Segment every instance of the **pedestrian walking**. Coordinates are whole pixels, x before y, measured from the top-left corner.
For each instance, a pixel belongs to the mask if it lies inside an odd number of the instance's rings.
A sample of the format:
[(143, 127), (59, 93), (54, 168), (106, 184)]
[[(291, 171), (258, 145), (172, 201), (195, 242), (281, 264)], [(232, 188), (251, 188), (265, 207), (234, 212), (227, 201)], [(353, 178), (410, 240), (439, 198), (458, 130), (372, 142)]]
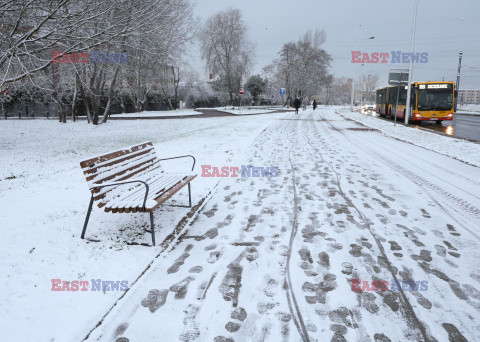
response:
[(298, 114), (299, 109), (301, 104), (300, 100), (297, 96), (294, 101), (294, 105), (296, 114)]
[(315, 99), (313, 102), (313, 110), (316, 110), (317, 106), (317, 103)]

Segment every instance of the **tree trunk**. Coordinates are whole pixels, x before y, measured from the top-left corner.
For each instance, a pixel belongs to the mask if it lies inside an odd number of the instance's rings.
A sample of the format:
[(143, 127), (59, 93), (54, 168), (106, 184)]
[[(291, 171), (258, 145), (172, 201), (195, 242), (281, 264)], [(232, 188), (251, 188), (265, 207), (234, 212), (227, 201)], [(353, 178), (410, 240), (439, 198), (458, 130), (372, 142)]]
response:
[(77, 102), (78, 91), (77, 88), (77, 78), (75, 82), (75, 87), (72, 106), (71, 112), (72, 110), (72, 121), (75, 122), (76, 120)]
[(174, 108), (175, 110), (178, 109), (178, 89), (180, 81), (180, 74), (179, 67), (177, 67), (177, 75), (175, 75), (175, 67), (172, 67), (172, 70), (174, 78)]
[(87, 123), (90, 124), (92, 120), (91, 112), (90, 108), (89, 101), (86, 96), (83, 85), (80, 79), (80, 77), (77, 72), (76, 75), (76, 81), (78, 84), (81, 96), (84, 104), (87, 115)]
[(108, 97), (108, 101), (102, 118), (101, 122), (104, 123), (106, 122), (109, 114), (113, 96), (114, 94), (115, 85), (118, 74), (120, 67), (118, 64), (117, 66), (114, 73), (111, 85), (110, 86)]
[(99, 123), (99, 109), (97, 103), (97, 102), (94, 98), (93, 105), (93, 111), (92, 124), (94, 125), (98, 125)]

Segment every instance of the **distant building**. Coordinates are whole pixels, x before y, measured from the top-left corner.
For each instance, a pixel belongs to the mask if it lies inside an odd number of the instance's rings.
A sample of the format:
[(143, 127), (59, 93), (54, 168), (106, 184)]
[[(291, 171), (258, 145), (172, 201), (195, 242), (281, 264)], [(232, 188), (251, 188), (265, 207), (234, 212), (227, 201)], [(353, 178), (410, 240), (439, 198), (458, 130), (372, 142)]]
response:
[[(156, 72), (153, 78), (146, 82), (151, 89), (152, 87), (153, 93), (161, 93), (165, 92), (168, 94), (172, 93), (174, 90), (176, 80), (178, 83), (178, 71), (177, 67), (169, 65), (164, 64), (156, 68)], [(123, 79), (121, 84), (123, 88), (128, 89), (134, 88), (136, 81), (136, 75), (133, 74), (135, 73), (131, 73)]]
[(177, 73), (178, 73), (175, 66), (165, 65), (161, 67), (160, 72), (160, 76), (159, 83), (163, 86), (168, 88), (169, 89), (173, 88), (175, 84), (175, 77), (178, 77)]
[(459, 91), (458, 100), (459, 104), (480, 104), (480, 90), (476, 89), (460, 89)]

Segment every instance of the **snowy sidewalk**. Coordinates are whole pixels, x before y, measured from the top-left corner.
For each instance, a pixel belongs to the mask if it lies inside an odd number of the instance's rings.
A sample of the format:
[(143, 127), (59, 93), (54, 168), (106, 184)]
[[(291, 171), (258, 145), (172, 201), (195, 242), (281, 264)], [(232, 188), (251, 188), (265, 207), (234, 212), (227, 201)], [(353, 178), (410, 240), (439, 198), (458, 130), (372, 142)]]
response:
[[(279, 118), (256, 139), (249, 158), (243, 164), (279, 168), (280, 176), (270, 178), (224, 178), (216, 193), (179, 243), (161, 257), (116, 305), (97, 328), (93, 327), (88, 340), (123, 341), (371, 341), (406, 341), (475, 339), (480, 333), (479, 315), (480, 303), (479, 235), (480, 217), (480, 170), (450, 158), (383, 135), (378, 131), (336, 114), (332, 108)], [(403, 281), (416, 281), (424, 285), (414, 290), (402, 289)], [(389, 282), (386, 291), (374, 290), (373, 282)], [(351, 291), (357, 286), (364, 291)]]

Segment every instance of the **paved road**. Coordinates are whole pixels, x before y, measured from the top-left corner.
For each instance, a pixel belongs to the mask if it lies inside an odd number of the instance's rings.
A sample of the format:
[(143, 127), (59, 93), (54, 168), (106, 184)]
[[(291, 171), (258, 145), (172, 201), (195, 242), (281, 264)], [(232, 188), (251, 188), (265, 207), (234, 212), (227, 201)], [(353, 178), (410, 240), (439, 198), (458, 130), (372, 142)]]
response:
[[(436, 131), (455, 137), (480, 142), (480, 115), (456, 114), (453, 121), (446, 121), (442, 122), (442, 125), (438, 125), (433, 122), (424, 122), (419, 125), (411, 125), (414, 126), (419, 127)], [(377, 113), (373, 113), (372, 116), (378, 117)], [(385, 120), (391, 120), (390, 118)]]
[(425, 128), (427, 128), (439, 131), (455, 137), (463, 138), (475, 141), (480, 141), (480, 115), (470, 115), (456, 114), (452, 122), (444, 122), (440, 125), (429, 123), (424, 124)]
[(136, 116), (134, 112), (131, 116), (119, 116), (111, 115), (109, 120), (158, 120), (181, 119), (204, 118), (219, 117), (230, 116), (232, 117), (244, 115), (257, 115), (270, 114), (290, 112), (293, 110), (279, 110), (271, 112), (266, 113), (246, 114), (233, 114), (223, 111), (215, 109), (198, 109), (197, 111), (203, 114), (193, 115), (169, 116)]
[[(478, 263), (480, 256), (480, 169), (439, 154), (391, 138), (328, 110), (317, 110), (286, 117), (269, 126), (256, 140), (245, 163), (257, 166), (279, 166), (280, 176), (268, 178), (224, 178), (214, 195), (177, 245), (155, 263), (119, 302), (96, 328), (94, 323), (88, 340), (117, 341), (338, 341), (475, 341), (480, 335), (480, 271)], [(422, 282), (425, 286), (414, 289), (405, 286), (404, 281)], [(374, 288), (373, 281), (388, 282), (386, 291)], [(355, 283), (362, 291), (352, 291)]]

